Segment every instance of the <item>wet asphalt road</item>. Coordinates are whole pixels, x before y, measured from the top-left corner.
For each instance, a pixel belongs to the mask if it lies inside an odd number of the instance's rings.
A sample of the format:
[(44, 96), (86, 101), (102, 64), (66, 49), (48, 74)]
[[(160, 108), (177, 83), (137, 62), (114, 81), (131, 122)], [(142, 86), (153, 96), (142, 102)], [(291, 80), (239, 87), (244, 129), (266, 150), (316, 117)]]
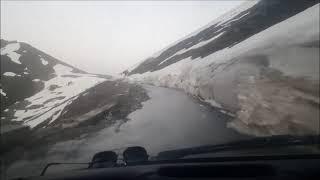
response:
[(113, 126), (91, 134), (83, 134), (80, 138), (64, 142), (58, 143), (49, 149), (46, 156), (38, 159), (30, 160), (22, 160), (15, 163), (8, 169), (7, 175), (11, 177), (19, 172), (19, 175), (37, 175), (45, 164), (51, 162), (88, 162), (95, 153), (101, 151), (123, 148), (130, 146), (141, 146), (145, 147), (150, 155), (155, 155), (159, 152), (165, 150), (188, 147), (211, 144), (216, 144), (239, 140), (242, 136), (232, 129), (227, 128), (226, 124), (230, 118), (226, 115), (212, 108), (202, 104), (181, 91), (153, 86), (144, 85), (151, 99), (143, 103), (143, 108), (133, 112), (128, 117), (130, 120), (124, 123), (120, 121)]

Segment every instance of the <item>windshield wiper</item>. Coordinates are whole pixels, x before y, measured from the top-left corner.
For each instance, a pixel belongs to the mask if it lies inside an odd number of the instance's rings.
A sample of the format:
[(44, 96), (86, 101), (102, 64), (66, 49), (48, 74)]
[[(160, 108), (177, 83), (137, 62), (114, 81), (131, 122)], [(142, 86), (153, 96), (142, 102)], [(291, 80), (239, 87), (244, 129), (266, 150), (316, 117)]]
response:
[(160, 160), (173, 159), (177, 159), (182, 158), (186, 156), (200, 154), (213, 153), (225, 151), (235, 151), (249, 149), (265, 148), (269, 148), (276, 147), (274, 148), (290, 146), (309, 145), (319, 145), (319, 136), (296, 136), (280, 135), (278, 136), (264, 137), (247, 140), (243, 140), (229, 143), (216, 145), (208, 145), (196, 147), (172, 150), (160, 152), (154, 159)]

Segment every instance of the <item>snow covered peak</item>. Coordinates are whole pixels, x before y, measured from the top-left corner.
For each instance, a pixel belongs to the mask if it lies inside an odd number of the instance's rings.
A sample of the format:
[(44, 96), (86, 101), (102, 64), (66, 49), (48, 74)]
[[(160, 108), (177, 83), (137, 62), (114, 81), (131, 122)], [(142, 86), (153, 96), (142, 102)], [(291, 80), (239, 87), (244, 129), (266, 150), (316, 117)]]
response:
[(100, 76), (89, 74), (54, 58), (51, 56), (25, 43), (19, 42), (12, 42), (1, 40), (1, 109), (9, 109), (1, 114), (6, 116), (3, 121), (10, 120), (27, 125), (33, 128), (45, 122), (50, 123), (54, 122), (59, 116), (67, 105), (71, 104), (73, 100), (77, 99), (78, 95), (97, 84), (106, 80)]

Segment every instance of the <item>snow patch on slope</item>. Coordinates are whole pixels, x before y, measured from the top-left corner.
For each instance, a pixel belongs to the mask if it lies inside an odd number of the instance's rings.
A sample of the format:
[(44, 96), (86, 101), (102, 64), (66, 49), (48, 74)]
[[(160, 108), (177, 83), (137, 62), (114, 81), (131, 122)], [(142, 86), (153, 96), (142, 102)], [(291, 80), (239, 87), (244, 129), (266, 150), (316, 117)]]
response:
[[(14, 116), (13, 121), (23, 121), (27, 125), (33, 128), (47, 120), (50, 120), (49, 124), (55, 121), (61, 114), (65, 107), (78, 97), (78, 95), (97, 84), (102, 82), (106, 79), (98, 78), (93, 75), (74, 73), (72, 72), (73, 68), (58, 64), (53, 67), (57, 76), (47, 81), (41, 81), (45, 84), (43, 90), (32, 96), (23, 100), (29, 104), (22, 110), (16, 110)], [(36, 81), (37, 79), (32, 80)]]
[[(167, 47), (156, 53), (151, 56), (152, 57), (158, 57), (158, 56), (169, 48), (181, 41), (182, 41), (196, 35), (200, 32), (210, 27), (211, 26), (216, 24), (216, 26), (222, 25), (225, 23), (229, 23), (230, 20), (238, 15), (243, 12), (249, 9), (258, 3), (259, 3), (260, 0), (252, 0), (244, 3), (243, 3), (231, 11), (226, 13), (222, 15), (218, 18), (209, 23), (203, 27), (194, 32), (193, 32), (186, 36), (176, 41)], [(242, 14), (241, 18), (248, 14), (250, 13), (247, 13), (243, 15)], [(222, 29), (219, 30), (223, 30), (223, 27)], [(240, 18), (241, 17), (237, 18), (240, 19)]]
[[(225, 14), (221, 16), (217, 19), (215, 20), (211, 23), (209, 24), (213, 24), (218, 23), (217, 26), (222, 25), (229, 22), (229, 20), (230, 20), (237, 16), (241, 13), (257, 4), (260, 0), (253, 0), (251, 1), (247, 1), (247, 2), (242, 4), (236, 8), (232, 11)], [(247, 13), (236, 19), (240, 19), (245, 16), (249, 14)]]
[(227, 26), (232, 22), (233, 22), (237, 21), (246, 16), (251, 13), (249, 12), (246, 13), (235, 19), (231, 20), (224, 24), (223, 25), (223, 26)]
[(0, 94), (4, 96), (6, 96), (6, 94), (1, 88), (0, 90)]
[(6, 47), (1, 48), (1, 55), (7, 55), (14, 63), (21, 64), (21, 61), (20, 63), (19, 59), (21, 55), (15, 52), (16, 51), (20, 49), (20, 43), (11, 43), (5, 46)]
[(222, 32), (217, 35), (213, 37), (208, 40), (199, 42), (199, 43), (191, 47), (183, 49), (179, 51), (167, 58), (163, 61), (160, 63), (158, 64), (160, 65), (169, 60), (171, 57), (182, 54), (190, 50), (198, 48), (203, 46), (211, 42), (212, 41), (213, 41), (223, 35), (226, 32)]
[(36, 82), (40, 82), (42, 80), (38, 79), (34, 79), (31, 81)]
[(22, 76), (20, 75), (18, 75), (12, 72), (6, 72), (2, 75), (12, 77), (18, 76)]
[(43, 65), (48, 65), (48, 61), (44, 60), (46, 59), (40, 58), (41, 61)]

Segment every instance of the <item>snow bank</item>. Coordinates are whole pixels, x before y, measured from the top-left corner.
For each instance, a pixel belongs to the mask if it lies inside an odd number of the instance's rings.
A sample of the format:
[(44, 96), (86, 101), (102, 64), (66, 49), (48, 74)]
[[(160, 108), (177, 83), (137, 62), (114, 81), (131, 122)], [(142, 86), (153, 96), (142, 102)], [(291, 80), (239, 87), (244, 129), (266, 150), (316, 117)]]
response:
[[(319, 41), (319, 4), (306, 10), (255, 35), (241, 42), (230, 48), (226, 48), (216, 52), (204, 58), (199, 58), (192, 60), (188, 58), (180, 61), (157, 71), (131, 75), (129, 80), (148, 83), (155, 85), (182, 89), (186, 92), (204, 99), (214, 106), (221, 107), (235, 114), (237, 118), (228, 126), (245, 133), (257, 135), (290, 134), (309, 134), (319, 133), (319, 109), (312, 106), (319, 103), (319, 93), (316, 93), (319, 86), (319, 47), (309, 47), (304, 44)], [(218, 20), (223, 24), (229, 21)]]

